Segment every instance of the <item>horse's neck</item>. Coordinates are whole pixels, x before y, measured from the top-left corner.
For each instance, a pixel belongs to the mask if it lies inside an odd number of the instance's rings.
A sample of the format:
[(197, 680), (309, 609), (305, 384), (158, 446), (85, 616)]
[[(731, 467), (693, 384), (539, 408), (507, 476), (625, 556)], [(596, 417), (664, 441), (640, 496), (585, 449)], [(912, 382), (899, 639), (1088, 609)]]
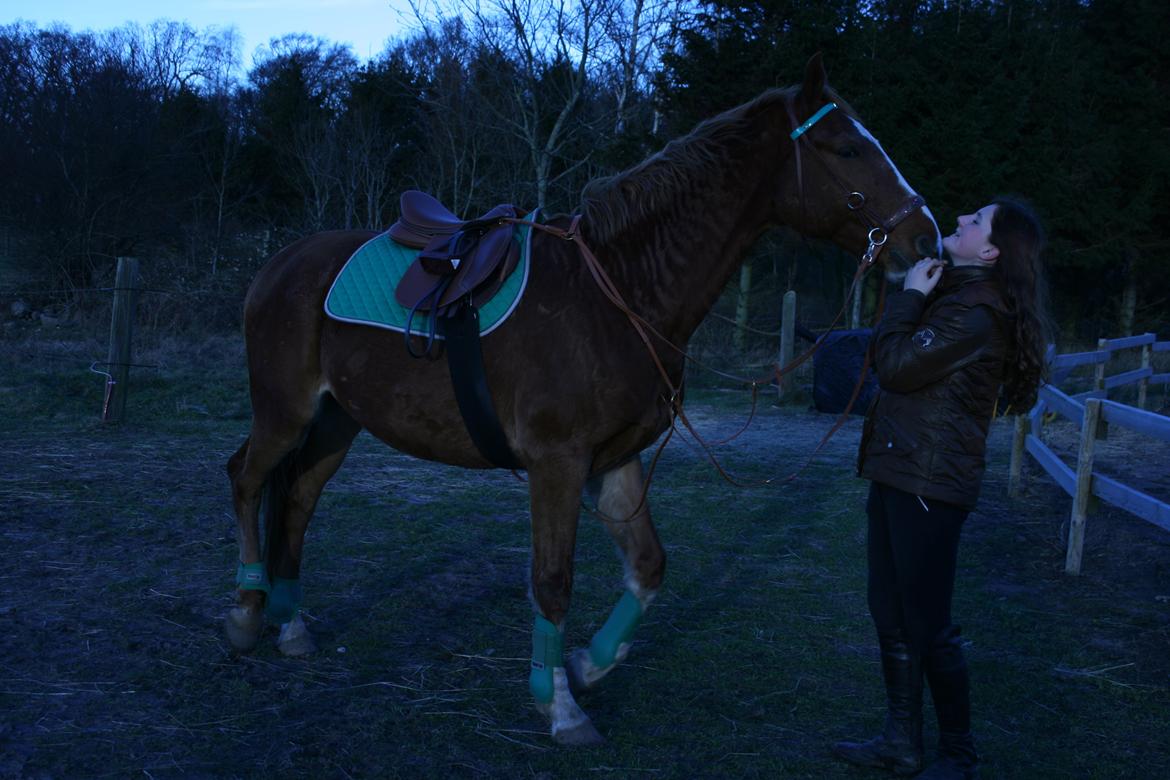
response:
[(683, 346), (713, 306), (732, 274), (739, 268), (749, 247), (768, 226), (767, 203), (769, 193), (760, 191), (761, 172), (744, 165), (744, 170), (727, 175), (724, 180), (737, 182), (737, 186), (691, 187), (689, 194), (672, 199), (655, 195), (664, 208), (604, 247), (601, 254), (611, 275), (632, 309), (678, 346)]

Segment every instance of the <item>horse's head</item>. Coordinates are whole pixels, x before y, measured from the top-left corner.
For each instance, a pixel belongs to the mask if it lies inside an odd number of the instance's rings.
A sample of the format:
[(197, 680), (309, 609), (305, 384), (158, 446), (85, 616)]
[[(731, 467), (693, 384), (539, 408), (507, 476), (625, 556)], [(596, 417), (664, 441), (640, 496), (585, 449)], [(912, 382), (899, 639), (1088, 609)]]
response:
[(777, 195), (781, 220), (808, 235), (829, 239), (849, 252), (883, 261), (887, 277), (899, 277), (920, 257), (941, 255), (941, 235), (936, 221), (920, 196), (912, 189), (877, 140), (828, 86), (820, 53), (815, 54), (808, 63), (803, 83), (784, 104), (788, 116), (782, 120), (791, 131), (783, 142), (795, 145), (788, 164), (795, 167), (797, 175), (782, 176), (783, 188)]

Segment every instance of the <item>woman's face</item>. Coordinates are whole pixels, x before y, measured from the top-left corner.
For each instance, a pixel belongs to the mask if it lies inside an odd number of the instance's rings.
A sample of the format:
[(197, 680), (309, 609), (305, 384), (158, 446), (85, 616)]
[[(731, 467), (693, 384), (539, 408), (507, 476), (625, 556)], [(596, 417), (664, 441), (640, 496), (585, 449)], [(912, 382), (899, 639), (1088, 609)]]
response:
[(999, 250), (990, 242), (991, 224), (997, 206), (993, 204), (984, 207), (971, 214), (959, 216), (957, 228), (954, 233), (943, 238), (943, 245), (949, 254), (955, 266), (970, 265), (988, 265), (993, 263), (998, 256)]

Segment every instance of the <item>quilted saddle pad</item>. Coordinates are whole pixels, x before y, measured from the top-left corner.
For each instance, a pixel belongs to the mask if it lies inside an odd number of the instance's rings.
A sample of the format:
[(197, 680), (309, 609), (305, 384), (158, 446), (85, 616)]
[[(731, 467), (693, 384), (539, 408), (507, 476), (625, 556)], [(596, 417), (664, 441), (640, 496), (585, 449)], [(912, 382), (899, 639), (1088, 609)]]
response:
[[(386, 233), (381, 233), (360, 247), (347, 261), (330, 288), (324, 306), (327, 316), (340, 321), (369, 325), (399, 332), (405, 332), (410, 309), (396, 302), (395, 291), (398, 282), (420, 251), (397, 243)], [(517, 306), (526, 287), (530, 266), (532, 227), (525, 225), (515, 225), (514, 238), (520, 242), (521, 254), (515, 268), (493, 297), (485, 301), (477, 301), (481, 334), (489, 333), (502, 324)], [(430, 327), (430, 315), (417, 312), (411, 325), (412, 333), (426, 333)], [(536, 222), (535, 211), (529, 218)]]

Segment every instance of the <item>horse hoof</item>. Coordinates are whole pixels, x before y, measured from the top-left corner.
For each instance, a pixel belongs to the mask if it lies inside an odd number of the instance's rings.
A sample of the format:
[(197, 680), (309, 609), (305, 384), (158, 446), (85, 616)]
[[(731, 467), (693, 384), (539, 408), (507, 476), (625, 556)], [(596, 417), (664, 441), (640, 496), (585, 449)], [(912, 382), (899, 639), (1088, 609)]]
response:
[(263, 627), (263, 616), (257, 611), (234, 606), (229, 612), (224, 623), (226, 636), (233, 648), (241, 652), (249, 652), (255, 647), (259, 640)]
[(277, 643), (279, 651), (284, 655), (290, 657), (296, 657), (308, 655), (316, 652), (317, 648), (311, 635), (308, 631), (301, 616), (297, 614), (290, 622), (282, 625)]
[(554, 730), (552, 735), (555, 742), (562, 746), (573, 747), (586, 747), (604, 744), (605, 740), (588, 719), (561, 730)]

